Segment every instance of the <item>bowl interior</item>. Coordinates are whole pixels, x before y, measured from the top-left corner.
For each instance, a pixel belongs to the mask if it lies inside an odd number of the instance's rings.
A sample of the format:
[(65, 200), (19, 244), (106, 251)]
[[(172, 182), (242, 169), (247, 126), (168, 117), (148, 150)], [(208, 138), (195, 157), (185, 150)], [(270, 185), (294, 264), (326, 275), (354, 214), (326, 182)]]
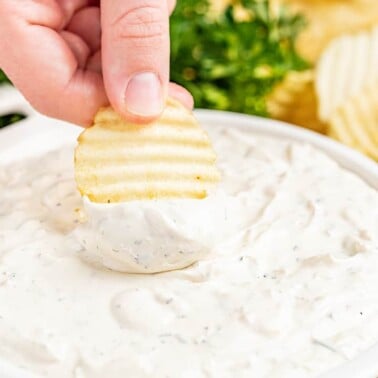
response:
[[(378, 189), (378, 165), (363, 155), (325, 137), (303, 129), (280, 122), (261, 118), (231, 113), (203, 110), (197, 110), (196, 114), (200, 122), (210, 128), (222, 126), (241, 128), (253, 133), (294, 140), (300, 143), (309, 143), (322, 150), (335, 160), (342, 166), (358, 175), (373, 187)], [(15, 160), (19, 160), (38, 155), (65, 145), (74, 145), (77, 137), (83, 129), (63, 122), (50, 119), (33, 113), (27, 119), (0, 131), (0, 164), (5, 164)], [(378, 344), (373, 348), (349, 363), (323, 375), (322, 378), (376, 378), (378, 374)], [(0, 361), (0, 376), (7, 378), (22, 378), (31, 377), (30, 374), (24, 374), (17, 370), (13, 372)]]

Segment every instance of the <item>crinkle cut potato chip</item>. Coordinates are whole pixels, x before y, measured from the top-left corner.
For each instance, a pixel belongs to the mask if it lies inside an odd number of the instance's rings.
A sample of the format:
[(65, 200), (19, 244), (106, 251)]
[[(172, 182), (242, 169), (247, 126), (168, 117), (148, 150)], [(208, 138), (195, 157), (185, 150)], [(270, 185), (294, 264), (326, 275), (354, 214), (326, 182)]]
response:
[(366, 86), (370, 83), (378, 80), (378, 27), (369, 31), (363, 32), (353, 35), (346, 35), (338, 38), (331, 42), (323, 54), (318, 64), (316, 72), (316, 90), (319, 102), (319, 116), (322, 121), (327, 122), (334, 113), (334, 111), (344, 103), (348, 98), (357, 94)]
[(272, 92), (267, 99), (267, 108), (269, 115), (276, 119), (302, 126), (321, 133), (325, 133), (326, 129), (326, 125), (319, 120), (317, 114), (318, 105), (314, 87), (314, 72), (311, 70), (296, 72), (290, 72), (283, 81), (276, 85)]
[(296, 44), (299, 54), (306, 60), (312, 63), (316, 63), (327, 46), (332, 40), (346, 33), (355, 33), (372, 27), (378, 23), (378, 0), (271, 0), (272, 5), (281, 4), (286, 4), (292, 12), (296, 12), (301, 14), (305, 17), (307, 24), (304, 30), (300, 33)]
[(376, 160), (378, 160), (378, 80), (375, 85), (369, 85), (356, 95), (352, 97), (336, 110), (332, 116), (329, 123), (329, 135), (342, 142), (361, 151)]
[(101, 109), (95, 117), (94, 125), (83, 132), (78, 139), (78, 145), (75, 152), (75, 172), (76, 180), (80, 193), (94, 202), (103, 203), (123, 202), (133, 200), (190, 198), (197, 199), (205, 198), (221, 178), (215, 163), (216, 155), (207, 134), (199, 125), (191, 112), (176, 100), (170, 99), (160, 118), (156, 121), (146, 125), (138, 125), (126, 121), (110, 108)]

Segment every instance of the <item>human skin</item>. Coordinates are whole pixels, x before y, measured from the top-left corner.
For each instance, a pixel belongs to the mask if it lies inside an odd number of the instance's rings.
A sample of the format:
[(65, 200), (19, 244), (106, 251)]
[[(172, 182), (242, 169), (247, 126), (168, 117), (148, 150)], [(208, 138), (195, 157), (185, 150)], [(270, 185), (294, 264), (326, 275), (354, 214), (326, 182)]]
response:
[(161, 113), (167, 95), (177, 98), (189, 108), (193, 107), (193, 99), (185, 89), (169, 81), (169, 16), (175, 5), (175, 0), (0, 0), (0, 66), (15, 85), (38, 111), (47, 115), (85, 126), (90, 125), (97, 110), (102, 106), (111, 104), (115, 110), (129, 120), (140, 123), (152, 121)]

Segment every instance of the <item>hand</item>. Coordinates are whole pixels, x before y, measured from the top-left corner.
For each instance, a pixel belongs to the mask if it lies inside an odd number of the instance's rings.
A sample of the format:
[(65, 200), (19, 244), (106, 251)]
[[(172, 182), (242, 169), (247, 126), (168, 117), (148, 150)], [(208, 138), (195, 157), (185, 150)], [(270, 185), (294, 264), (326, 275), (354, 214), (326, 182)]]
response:
[(44, 114), (82, 125), (90, 125), (99, 107), (106, 105), (110, 102), (115, 109), (126, 118), (138, 122), (145, 122), (155, 119), (161, 112), (167, 94), (177, 98), (189, 107), (193, 106), (192, 97), (184, 88), (169, 82), (169, 15), (175, 4), (175, 0), (101, 0), (86, 0), (0, 0), (0, 66), (35, 108)]

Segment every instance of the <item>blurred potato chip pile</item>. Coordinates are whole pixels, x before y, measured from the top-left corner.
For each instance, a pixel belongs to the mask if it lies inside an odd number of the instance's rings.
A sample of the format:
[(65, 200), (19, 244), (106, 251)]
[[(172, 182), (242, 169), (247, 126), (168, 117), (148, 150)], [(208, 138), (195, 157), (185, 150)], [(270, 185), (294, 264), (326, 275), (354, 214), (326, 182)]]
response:
[(314, 71), (310, 70), (289, 73), (283, 81), (275, 87), (273, 91), (267, 100), (267, 107), (269, 114), (275, 118), (298, 125), (304, 126), (315, 131), (323, 133), (326, 131), (326, 125), (319, 119), (317, 110), (318, 106), (318, 102), (315, 91), (314, 82)]
[(377, 115), (378, 109), (378, 26), (369, 30), (351, 35), (340, 36), (330, 43), (319, 60), (316, 70), (316, 90), (319, 100), (319, 117), (328, 124), (327, 130), (329, 135), (348, 145), (357, 149), (378, 161), (378, 119)]
[(329, 122), (329, 135), (346, 144), (357, 149), (378, 161), (378, 81), (376, 81), (366, 86), (356, 94), (350, 97), (339, 107), (332, 113)]
[(283, 3), (289, 5), (291, 10), (295, 12), (299, 12), (305, 16), (308, 22), (307, 28), (300, 34), (297, 43), (297, 47), (300, 54), (307, 60), (313, 63), (317, 62), (327, 45), (334, 39), (342, 35), (354, 33), (366, 30), (378, 24), (378, 0), (270, 0), (274, 3)]
[(165, 109), (158, 120), (146, 125), (137, 125), (124, 120), (110, 108), (101, 109), (96, 116), (92, 127), (88, 128), (79, 136), (78, 143), (75, 153), (75, 175), (79, 191), (93, 202), (104, 203), (122, 202), (133, 200), (139, 200), (189, 198), (201, 199), (206, 197), (219, 180), (220, 176), (215, 164), (216, 156), (208, 136), (197, 122), (192, 113), (177, 101), (169, 100)]
[(272, 117), (312, 129), (326, 134), (378, 160), (378, 0), (275, 0), (274, 3), (287, 3), (295, 10), (303, 13), (308, 21), (308, 25), (298, 40), (298, 49), (301, 55), (313, 63), (314, 69), (306, 71), (289, 73), (283, 81), (275, 87), (267, 99), (268, 109)]

